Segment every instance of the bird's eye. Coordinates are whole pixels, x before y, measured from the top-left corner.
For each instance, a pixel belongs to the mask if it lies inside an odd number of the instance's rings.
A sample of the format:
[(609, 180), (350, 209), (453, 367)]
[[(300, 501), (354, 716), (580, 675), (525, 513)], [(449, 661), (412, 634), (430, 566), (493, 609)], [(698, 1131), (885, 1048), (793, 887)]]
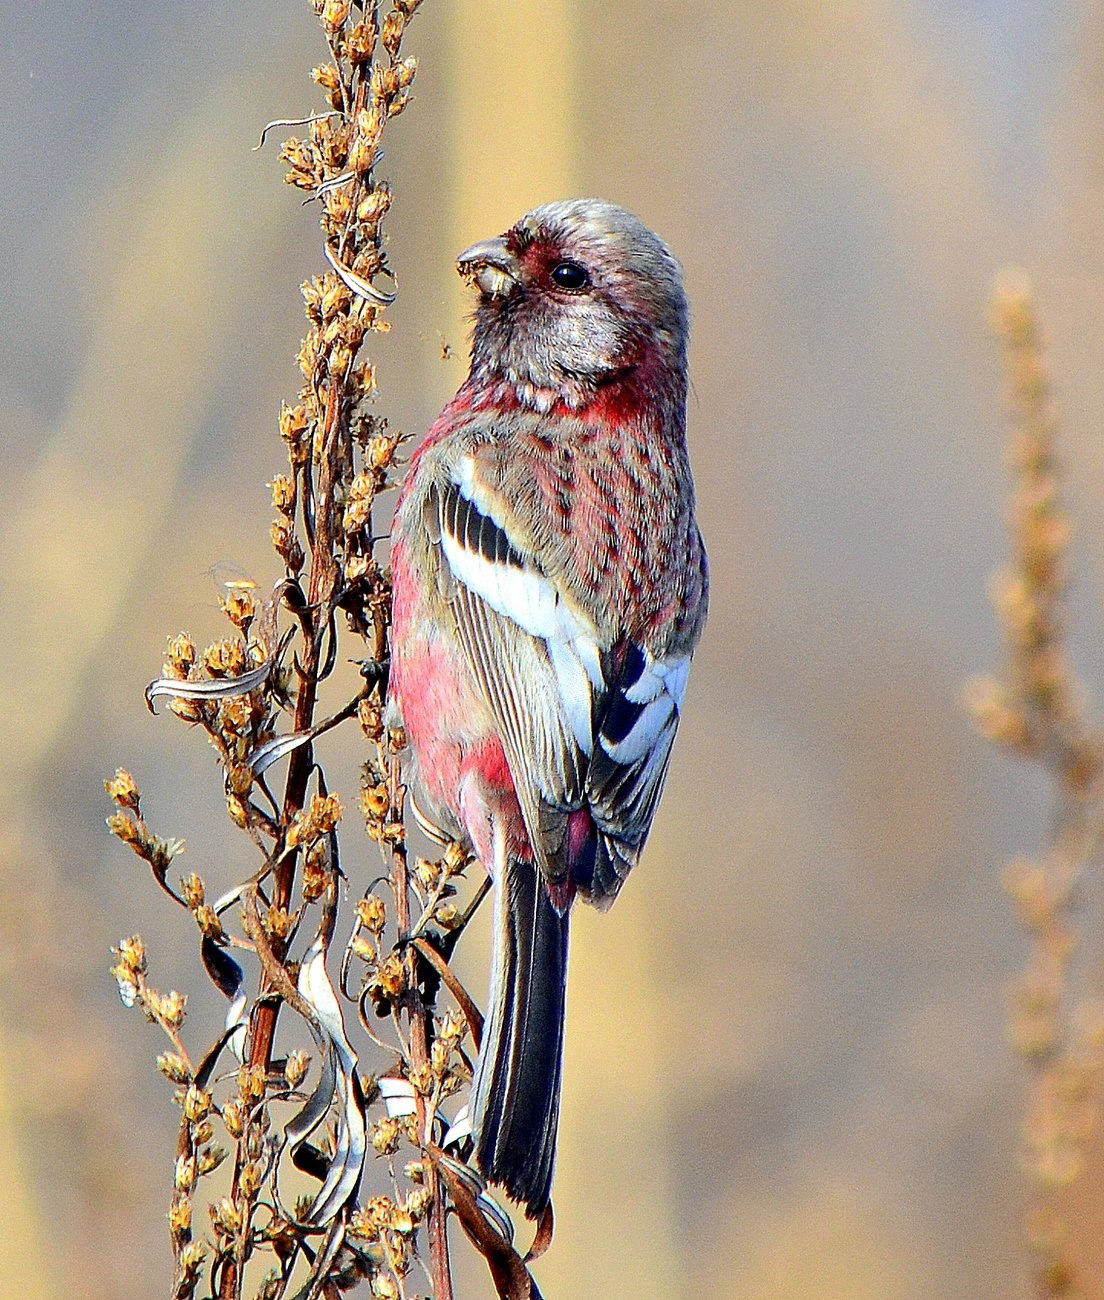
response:
[(564, 261), (555, 265), (550, 272), (550, 277), (553, 283), (560, 289), (575, 291), (585, 288), (590, 282), (590, 277), (586, 269), (578, 263), (573, 261)]

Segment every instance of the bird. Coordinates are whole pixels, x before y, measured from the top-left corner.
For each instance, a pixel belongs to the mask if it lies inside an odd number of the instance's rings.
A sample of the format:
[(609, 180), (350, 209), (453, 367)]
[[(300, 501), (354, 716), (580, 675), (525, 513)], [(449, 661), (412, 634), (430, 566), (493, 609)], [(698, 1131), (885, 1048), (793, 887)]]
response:
[(560, 1104), (570, 912), (576, 897), (606, 910), (641, 855), (665, 781), (691, 663), (708, 611), (708, 572), (686, 442), (688, 311), (681, 266), (663, 241), (624, 207), (586, 197), (538, 205), (501, 236), (474, 244), (459, 255), (456, 269), (476, 292), (469, 375), (415, 450), (397, 503), (391, 535), (392, 612), (389, 717), (408, 739), (417, 807), (431, 826), (468, 846), (493, 880), (492, 956), (487, 1018), (469, 1095), (474, 1162), (487, 1182), (501, 1185), (529, 1218), (540, 1219), (550, 1204)]

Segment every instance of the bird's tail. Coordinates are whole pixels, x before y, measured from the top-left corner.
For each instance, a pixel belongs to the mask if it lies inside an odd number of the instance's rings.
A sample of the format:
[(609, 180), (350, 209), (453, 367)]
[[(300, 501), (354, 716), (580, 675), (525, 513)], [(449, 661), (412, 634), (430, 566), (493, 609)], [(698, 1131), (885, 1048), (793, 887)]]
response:
[(472, 1086), (471, 1112), (476, 1161), (487, 1180), (500, 1184), (537, 1219), (549, 1203), (559, 1112), (569, 918), (554, 908), (538, 870), (530, 863), (506, 860), (495, 883), (493, 956), (488, 1016)]

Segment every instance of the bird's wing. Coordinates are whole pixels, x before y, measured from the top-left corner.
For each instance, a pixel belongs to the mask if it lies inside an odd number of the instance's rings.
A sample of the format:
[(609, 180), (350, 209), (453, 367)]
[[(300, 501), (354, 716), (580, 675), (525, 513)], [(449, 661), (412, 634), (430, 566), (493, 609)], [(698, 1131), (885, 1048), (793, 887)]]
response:
[[(469, 469), (434, 487), (426, 498), (425, 521), (432, 541), (438, 546), (460, 642), (501, 733), (522, 812), (539, 865), (552, 881), (570, 874), (599, 898), (612, 895), (640, 852), (660, 795), (689, 667), (688, 653), (660, 659), (625, 638), (603, 648), (598, 626), (512, 535), (508, 519), (492, 517), (491, 499), (483, 494)], [(568, 843), (568, 813), (587, 808), (594, 826), (590, 844)], [(591, 855), (589, 863), (577, 862), (580, 852)]]

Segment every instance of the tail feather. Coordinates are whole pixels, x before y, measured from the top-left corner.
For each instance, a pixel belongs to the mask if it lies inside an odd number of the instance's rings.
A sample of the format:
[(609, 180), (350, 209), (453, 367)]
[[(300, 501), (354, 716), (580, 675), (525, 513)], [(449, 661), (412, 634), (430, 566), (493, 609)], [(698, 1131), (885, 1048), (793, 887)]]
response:
[(472, 1087), (472, 1116), (476, 1162), (488, 1180), (504, 1185), (513, 1198), (526, 1205), (530, 1217), (538, 1217), (549, 1204), (559, 1111), (569, 919), (554, 908), (538, 871), (530, 863), (507, 861), (496, 879), (491, 991), (489, 1013)]

